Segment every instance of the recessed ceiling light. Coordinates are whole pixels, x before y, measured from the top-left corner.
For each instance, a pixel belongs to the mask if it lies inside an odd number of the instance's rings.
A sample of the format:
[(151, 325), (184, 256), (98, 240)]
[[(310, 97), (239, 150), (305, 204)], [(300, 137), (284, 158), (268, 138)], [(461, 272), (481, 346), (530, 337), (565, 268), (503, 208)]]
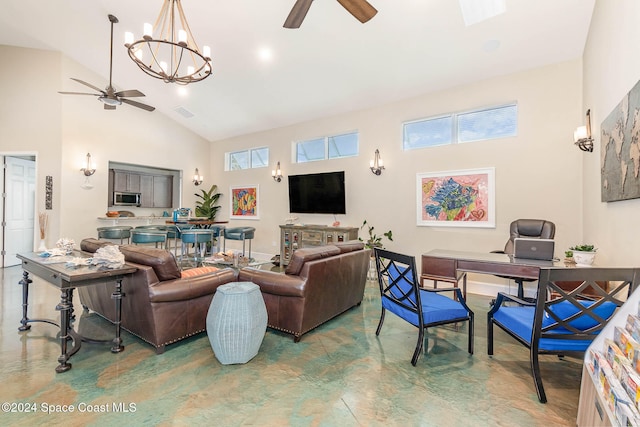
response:
[(273, 57), (273, 53), (271, 49), (266, 47), (263, 47), (258, 50), (258, 56), (261, 61), (266, 62), (271, 61)]
[(465, 23), (466, 27), (480, 22), (506, 12), (506, 7), (505, 0), (459, 0), (460, 5)]

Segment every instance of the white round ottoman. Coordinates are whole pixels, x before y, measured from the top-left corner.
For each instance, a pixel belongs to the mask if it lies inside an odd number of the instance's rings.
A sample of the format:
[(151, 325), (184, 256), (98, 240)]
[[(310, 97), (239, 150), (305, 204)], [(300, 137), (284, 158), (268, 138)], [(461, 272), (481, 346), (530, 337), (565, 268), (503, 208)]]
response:
[(206, 330), (214, 353), (219, 362), (223, 364), (241, 364), (246, 363), (257, 355), (259, 349), (265, 334), (267, 325), (267, 313), (264, 301), (259, 286), (250, 282), (233, 282), (218, 287), (208, 311), (206, 322)]

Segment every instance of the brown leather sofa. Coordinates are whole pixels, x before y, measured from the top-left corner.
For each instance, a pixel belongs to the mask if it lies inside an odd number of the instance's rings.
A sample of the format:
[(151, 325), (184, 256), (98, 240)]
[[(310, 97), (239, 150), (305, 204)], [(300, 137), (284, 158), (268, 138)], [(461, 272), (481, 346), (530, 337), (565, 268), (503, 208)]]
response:
[(285, 274), (248, 267), (240, 270), (238, 280), (252, 282), (259, 285), (266, 305), (268, 316), (268, 327), (292, 334), (295, 342), (299, 341), (302, 335), (362, 302), (370, 257), (370, 249), (364, 249), (364, 244), (358, 240), (331, 245), (298, 249), (294, 253), (286, 269)]
[[(223, 284), (236, 281), (236, 273), (231, 269), (223, 269), (194, 276), (182, 278), (180, 269), (173, 254), (165, 250), (133, 245), (122, 245), (119, 250), (124, 254), (126, 262), (138, 268), (137, 272), (123, 279), (122, 288), (125, 296), (122, 300), (122, 327), (155, 347), (158, 354), (164, 352), (165, 346), (201, 332), (205, 331), (207, 312), (216, 289)], [(77, 288), (82, 305), (111, 321), (115, 322), (115, 304), (111, 297), (114, 288), (112, 282)], [(81, 241), (81, 250), (92, 253), (102, 246), (113, 243), (90, 238)]]

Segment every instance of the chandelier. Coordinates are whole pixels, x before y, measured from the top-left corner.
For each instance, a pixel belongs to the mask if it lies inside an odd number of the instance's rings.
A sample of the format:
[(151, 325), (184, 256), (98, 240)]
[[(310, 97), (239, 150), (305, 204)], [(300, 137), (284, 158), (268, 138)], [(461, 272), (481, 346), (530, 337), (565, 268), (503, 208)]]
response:
[(165, 0), (154, 26), (145, 22), (144, 27), (144, 33), (142, 39), (135, 41), (133, 33), (125, 32), (125, 43), (130, 57), (146, 74), (162, 80), (167, 83), (187, 84), (203, 80), (212, 74), (212, 65), (209, 46), (204, 46), (200, 52), (185, 17), (180, 0)]

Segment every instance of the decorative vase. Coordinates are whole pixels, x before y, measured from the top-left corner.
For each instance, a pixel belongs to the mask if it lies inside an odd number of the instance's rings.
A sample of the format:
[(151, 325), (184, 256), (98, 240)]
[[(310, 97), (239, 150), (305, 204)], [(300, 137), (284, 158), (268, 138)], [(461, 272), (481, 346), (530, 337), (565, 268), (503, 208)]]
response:
[(591, 252), (577, 251), (573, 250), (573, 258), (577, 265), (582, 267), (587, 266), (591, 266), (593, 263), (595, 258), (596, 252)]
[(45, 239), (41, 237), (39, 246), (37, 250), (39, 252), (43, 252), (47, 250), (45, 243)]

